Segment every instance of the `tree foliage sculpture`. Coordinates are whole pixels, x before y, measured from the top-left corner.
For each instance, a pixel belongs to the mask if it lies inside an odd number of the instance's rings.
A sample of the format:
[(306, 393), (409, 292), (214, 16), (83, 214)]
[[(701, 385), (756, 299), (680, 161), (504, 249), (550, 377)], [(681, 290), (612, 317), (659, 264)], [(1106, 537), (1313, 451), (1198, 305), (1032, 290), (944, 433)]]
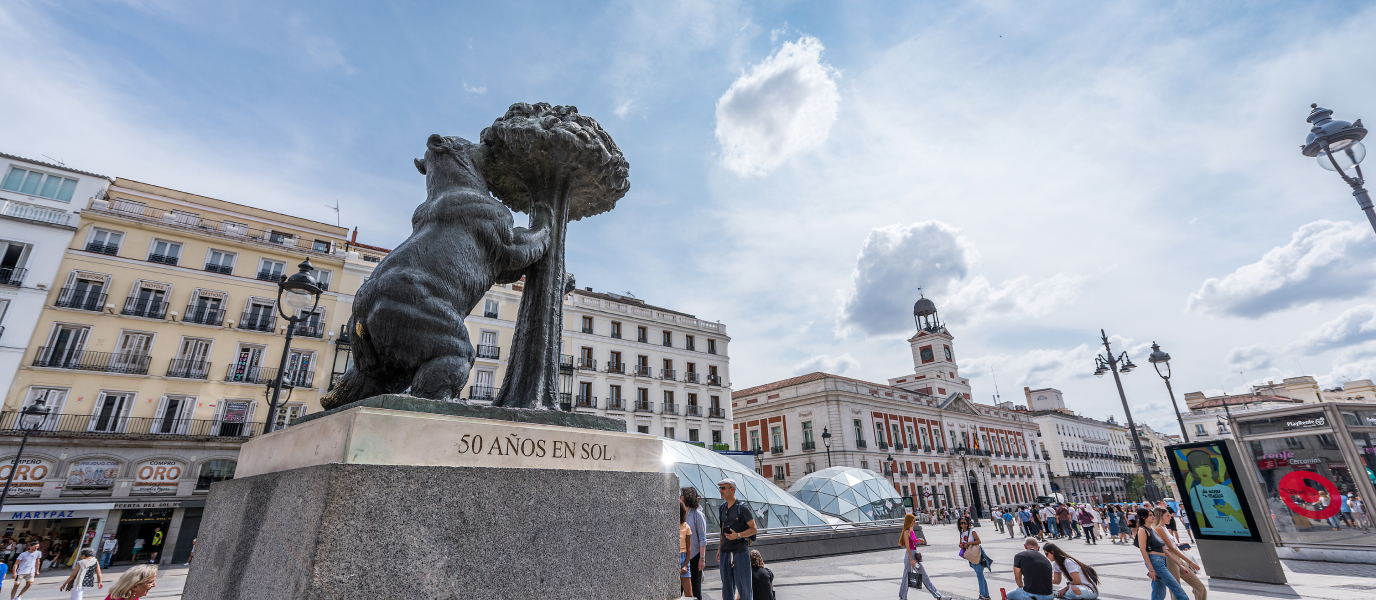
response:
[(557, 408), (559, 404), (559, 361), (562, 348), (563, 297), (572, 290), (572, 278), (565, 271), (565, 244), (568, 222), (610, 211), (629, 189), (629, 165), (613, 140), (594, 119), (578, 113), (576, 107), (517, 103), (479, 136), (484, 149), (484, 174), (491, 192), (512, 210), (529, 214), (532, 231), (550, 225), (550, 246), (546, 255), (528, 268), (498, 277), (498, 281), (510, 281), (524, 274), (525, 284), (506, 372), (495, 406), (523, 408)]

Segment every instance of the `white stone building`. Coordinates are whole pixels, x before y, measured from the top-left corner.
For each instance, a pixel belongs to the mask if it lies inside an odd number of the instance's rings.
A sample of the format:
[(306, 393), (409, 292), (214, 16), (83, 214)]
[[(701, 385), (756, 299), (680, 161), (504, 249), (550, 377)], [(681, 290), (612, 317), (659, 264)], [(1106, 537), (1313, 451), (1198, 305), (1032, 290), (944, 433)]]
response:
[(835, 465), (869, 469), (884, 474), (902, 495), (913, 496), (916, 507), (975, 506), (1031, 501), (1050, 492), (1043, 461), (1033, 451), (1037, 427), (1025, 413), (1014, 410), (1010, 404), (991, 406), (972, 401), (968, 381), (960, 377), (951, 334), (938, 322), (934, 304), (923, 298), (915, 308), (919, 331), (909, 341), (914, 357), (914, 372), (882, 384), (817, 372), (734, 392), (732, 447), (738, 450), (757, 450), (758, 470), (785, 489), (809, 472)]
[(108, 177), (48, 163), (0, 153), (0, 390), (9, 390), (54, 282), (60, 264), (77, 229), (79, 209), (92, 197), (103, 197), (111, 181)]
[(1024, 389), (1030, 416), (1038, 426), (1037, 441), (1040, 452), (1048, 463), (1053, 489), (1061, 493), (1070, 501), (1120, 502), (1125, 500), (1125, 477), (1134, 473), (1127, 430), (1112, 420), (1102, 421), (1076, 414), (1065, 407), (1062, 392), (1054, 388)]

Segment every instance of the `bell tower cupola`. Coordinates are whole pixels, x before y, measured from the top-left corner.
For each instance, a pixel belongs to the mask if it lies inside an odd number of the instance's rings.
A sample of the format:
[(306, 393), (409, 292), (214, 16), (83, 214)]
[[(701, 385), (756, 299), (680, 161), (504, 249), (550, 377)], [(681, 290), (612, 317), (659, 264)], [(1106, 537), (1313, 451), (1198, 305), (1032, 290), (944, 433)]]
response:
[(914, 369), (911, 375), (889, 379), (890, 385), (944, 398), (953, 393), (959, 393), (969, 398), (970, 387), (968, 380), (960, 376), (954, 350), (953, 337), (941, 320), (935, 303), (921, 295), (914, 305), (913, 316), (917, 330), (915, 335), (907, 340), (912, 350)]

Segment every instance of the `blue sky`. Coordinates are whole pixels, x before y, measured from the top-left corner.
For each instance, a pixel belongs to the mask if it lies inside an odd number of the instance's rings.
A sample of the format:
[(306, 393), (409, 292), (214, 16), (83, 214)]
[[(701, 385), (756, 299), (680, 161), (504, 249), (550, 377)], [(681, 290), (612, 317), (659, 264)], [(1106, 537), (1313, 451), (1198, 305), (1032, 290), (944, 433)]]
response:
[[(338, 200), (344, 226), (359, 226), (361, 242), (389, 246), (405, 238), (424, 183), (411, 164), (431, 132), (472, 138), (515, 101), (573, 104), (605, 125), (630, 160), (632, 190), (614, 211), (571, 225), (569, 261), (582, 286), (622, 293), (726, 323), (732, 338), (732, 381), (738, 389), (817, 368), (877, 381), (909, 372), (910, 308), (919, 287), (936, 300), (957, 339), (957, 353), (982, 402), (991, 399), (995, 372), (1005, 399), (1021, 400), (1020, 386), (1058, 386), (1075, 409), (1098, 418), (1121, 413), (1111, 382), (1088, 377), (1101, 326), (1142, 363), (1153, 338), (1175, 356), (1176, 390), (1238, 390), (1250, 382), (1310, 373), (1327, 385), (1376, 375), (1375, 241), (1341, 180), (1298, 154), (1311, 101), (1336, 109), (1338, 118), (1376, 117), (1374, 8), (1365, 4), (1087, 2), (847, 3), (639, 2), (603, 3), (189, 3), (150, 0), (123, 2), (10, 2), (0, 6), (1, 150), (330, 222)], [(1135, 414), (1164, 429), (1172, 420), (1160, 380), (1145, 369), (1125, 378)]]

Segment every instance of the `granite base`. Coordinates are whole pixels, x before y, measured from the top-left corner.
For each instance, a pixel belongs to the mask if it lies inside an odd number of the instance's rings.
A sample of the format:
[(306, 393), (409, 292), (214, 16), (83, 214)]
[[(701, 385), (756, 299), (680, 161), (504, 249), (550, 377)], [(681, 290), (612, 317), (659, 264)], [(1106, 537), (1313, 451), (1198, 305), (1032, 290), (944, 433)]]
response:
[(234, 600), (519, 599), (557, 597), (639, 600), (679, 598), (677, 531), (678, 478), (670, 473), (459, 467), (413, 467), (384, 465), (326, 464), (219, 482), (212, 486), (183, 597), (188, 600)]
[(376, 408), (465, 417), (533, 424), (548, 425), (607, 431), (627, 432), (626, 420), (593, 414), (543, 409), (528, 409), (490, 406), (473, 404), (458, 401), (450, 402), (432, 400), (404, 395), (389, 394), (376, 396), (317, 413), (310, 413), (292, 421), (292, 426), (360, 407)]

